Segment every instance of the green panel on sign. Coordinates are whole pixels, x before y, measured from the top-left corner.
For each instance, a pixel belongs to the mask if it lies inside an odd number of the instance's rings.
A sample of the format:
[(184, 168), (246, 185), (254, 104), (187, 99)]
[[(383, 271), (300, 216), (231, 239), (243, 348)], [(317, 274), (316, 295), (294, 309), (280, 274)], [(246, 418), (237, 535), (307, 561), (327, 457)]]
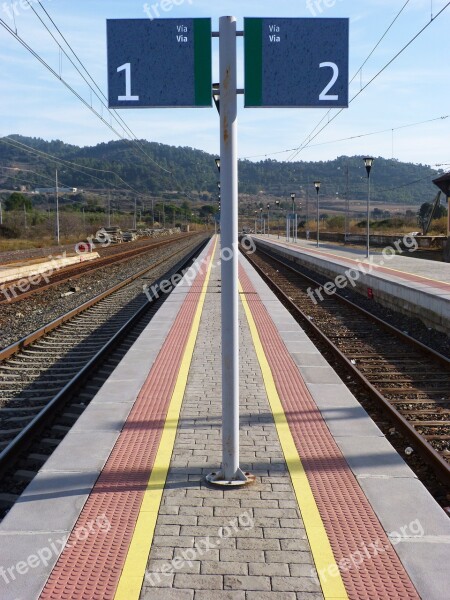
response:
[(245, 107), (251, 107), (262, 106), (262, 90), (263, 68), (263, 54), (262, 50), (263, 36), (263, 20), (259, 18), (245, 18), (244, 23), (245, 63)]
[(194, 19), (194, 41), (195, 63), (195, 100), (196, 106), (212, 106), (212, 63), (211, 40), (211, 19), (205, 18)]

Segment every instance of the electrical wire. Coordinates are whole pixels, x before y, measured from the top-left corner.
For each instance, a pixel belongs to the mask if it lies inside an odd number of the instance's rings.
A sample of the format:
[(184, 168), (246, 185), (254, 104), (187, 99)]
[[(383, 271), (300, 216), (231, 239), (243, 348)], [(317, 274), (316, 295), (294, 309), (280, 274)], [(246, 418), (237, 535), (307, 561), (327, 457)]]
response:
[[(180, 192), (192, 199), (186, 191), (184, 191), (173, 171), (165, 168), (147, 154), (137, 138), (121, 117), (120, 119), (124, 125), (120, 125), (125, 133), (125, 126), (134, 138), (130, 140), (123, 135), (114, 127), (104, 119), (102, 115), (92, 106), (62, 77), (61, 73), (59, 74), (34, 50), (28, 45), (24, 39), (11, 29), (7, 23), (2, 19), (0, 19), (0, 25), (9, 33), (42, 64), (46, 68), (70, 90), (74, 95), (118, 137), (122, 140), (134, 145), (157, 167), (172, 177)], [(30, 5), (33, 11), (50, 34), (58, 46), (84, 80), (91, 90), (106, 108), (111, 115), (111, 112), (101, 99), (59, 43), (30, 3)], [(83, 64), (83, 70), (87, 71)], [(82, 64), (79, 58), (76, 59)], [(100, 89), (96, 83), (95, 86)], [(94, 81), (90, 75), (88, 76)], [(116, 122), (119, 119), (115, 118)]]
[[(408, 124), (401, 126), (379, 130), (373, 132), (346, 137), (310, 145), (307, 147), (312, 148), (320, 146), (329, 145), (341, 142), (348, 141), (380, 134), (388, 132), (393, 132), (404, 129), (418, 126), (446, 119), (450, 117), (450, 115), (445, 115), (443, 116), (437, 117), (418, 122)], [(275, 155), (294, 151), (295, 149), (287, 149), (279, 152), (261, 155), (255, 155), (241, 159), (242, 160), (248, 160), (252, 158), (266, 158)]]
[(113, 184), (107, 181), (101, 179), (82, 170), (83, 169), (99, 172), (107, 174), (111, 174), (118, 178), (122, 183), (134, 193), (140, 195), (144, 195), (140, 192), (139, 192), (124, 180), (116, 173), (112, 171), (90, 167), (62, 159), (43, 151), (33, 148), (28, 145), (8, 137), (0, 138), (0, 142), (13, 146), (19, 149), (37, 156), (45, 158), (57, 164), (61, 164), (92, 178), (100, 182), (104, 185), (106, 184), (113, 187)]
[[(396, 53), (394, 57), (387, 63), (353, 96), (349, 102), (350, 104), (364, 91), (411, 45), (450, 5), (450, 2), (447, 3), (432, 19), (413, 36), (409, 42), (402, 47), (400, 51)], [(288, 160), (289, 162), (295, 159), (301, 151), (307, 147), (309, 147), (312, 141), (317, 138), (320, 133), (344, 111), (343, 107), (312, 137), (311, 137), (307, 143), (302, 145)]]

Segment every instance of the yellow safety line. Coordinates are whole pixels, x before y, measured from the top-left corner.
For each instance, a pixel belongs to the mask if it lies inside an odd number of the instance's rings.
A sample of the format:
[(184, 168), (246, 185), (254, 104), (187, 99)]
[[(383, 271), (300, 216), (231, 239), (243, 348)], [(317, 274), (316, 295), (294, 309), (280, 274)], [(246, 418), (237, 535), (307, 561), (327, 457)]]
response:
[[(290, 247), (294, 249), (301, 249), (307, 252), (312, 252), (309, 256), (313, 257), (319, 255), (336, 257), (338, 259), (348, 260), (357, 264), (363, 264), (371, 265), (397, 273), (409, 275), (423, 279), (426, 281), (441, 283), (450, 286), (450, 282), (446, 281), (440, 280), (405, 271), (403, 271), (384, 265), (380, 265), (376, 263), (363, 263), (364, 259), (360, 260), (341, 255), (336, 254), (328, 250), (313, 249), (300, 245), (301, 246), (296, 246), (291, 243), (287, 243), (277, 242), (273, 240), (267, 240), (273, 242), (281, 247)], [(382, 254), (377, 254), (373, 256), (382, 256)]]
[[(191, 363), (198, 334), (200, 322), (211, 272), (212, 262), (211, 258), (187, 342), (181, 362), (175, 386), (169, 406), (161, 439), (135, 528), (114, 600), (139, 600), (148, 560), (161, 501), (175, 441), (181, 407), (187, 383)], [(214, 256), (217, 244), (216, 238), (212, 255)]]
[(332, 550), (328, 537), (291, 432), (262, 343), (250, 307), (240, 285), (241, 299), (247, 319), (251, 335), (262, 373), (266, 391), (274, 418), (279, 438), (289, 471), (311, 549), (312, 554), (325, 600), (340, 599), (349, 599)]

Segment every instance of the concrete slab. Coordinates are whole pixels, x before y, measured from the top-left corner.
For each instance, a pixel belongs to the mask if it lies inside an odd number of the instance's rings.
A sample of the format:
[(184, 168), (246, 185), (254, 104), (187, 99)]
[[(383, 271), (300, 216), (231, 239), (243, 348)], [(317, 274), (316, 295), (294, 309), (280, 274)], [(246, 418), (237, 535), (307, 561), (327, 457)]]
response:
[[(320, 367), (314, 367), (300, 366), (299, 369), (305, 382), (307, 383), (311, 383), (332, 384), (341, 383), (341, 380), (337, 374), (330, 366)], [(286, 344), (287, 348), (291, 351), (289, 344)]]
[(69, 437), (64, 445), (60, 445), (51, 456), (42, 468), (41, 472), (86, 472), (90, 473), (95, 472), (100, 472), (104, 466), (118, 437), (119, 432), (100, 432), (98, 431), (88, 432), (84, 430), (75, 433)]
[[(392, 539), (395, 545), (395, 549), (400, 558), (413, 579), (417, 590), (424, 600), (442, 600), (449, 597), (450, 583), (449, 564), (450, 566), (450, 540), (442, 535), (442, 539), (438, 537), (433, 540), (426, 536), (421, 538), (406, 540)], [(439, 538), (446, 541), (439, 542)]]
[(352, 470), (359, 477), (411, 478), (416, 479), (416, 476), (399, 455), (385, 437), (378, 436), (366, 436), (362, 445), (360, 437), (351, 436), (353, 437), (337, 437), (336, 440), (339, 446)]
[(0, 530), (0, 564), (5, 561), (5, 551), (1, 543), (2, 537), (5, 533), (18, 532), (66, 532), (72, 529), (98, 476), (97, 472), (76, 473), (72, 472), (49, 472), (41, 471), (38, 476), (32, 481), (2, 522)]
[(114, 374), (107, 380), (91, 402), (90, 405), (109, 403), (109, 404), (118, 403), (134, 403), (135, 400), (146, 378), (144, 377), (129, 379), (124, 379), (114, 378)]
[(357, 479), (361, 487), (367, 496), (384, 529), (387, 533), (400, 532), (402, 527), (406, 527), (419, 520), (426, 536), (446, 535), (450, 535), (450, 522), (448, 517), (423, 486), (417, 479), (388, 477), (366, 478), (362, 477)]
[(87, 410), (82, 414), (72, 429), (73, 433), (86, 432), (120, 432), (129, 414), (132, 407), (129, 403), (118, 402), (114, 403), (104, 402), (100, 404), (98, 403), (89, 406)]
[(63, 546), (64, 534), (53, 535), (49, 532), (43, 533), (19, 533), (2, 535), (0, 539), (1, 546), (7, 548), (7, 553), (1, 553), (0, 567), (5, 568), (5, 574), (0, 577), (0, 596), (2, 600), (34, 600), (38, 598), (48, 578), (48, 565), (56, 563)]

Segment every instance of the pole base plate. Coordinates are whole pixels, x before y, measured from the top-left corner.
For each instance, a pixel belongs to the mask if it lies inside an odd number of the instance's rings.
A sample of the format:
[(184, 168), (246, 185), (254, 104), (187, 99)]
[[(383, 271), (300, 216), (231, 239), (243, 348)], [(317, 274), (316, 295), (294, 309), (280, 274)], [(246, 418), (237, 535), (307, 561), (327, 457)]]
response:
[(235, 475), (232, 479), (225, 479), (222, 471), (214, 472), (211, 473), (206, 476), (206, 481), (212, 485), (222, 487), (240, 487), (244, 486), (249, 485), (255, 482), (255, 476), (248, 472), (243, 472), (239, 468)]

